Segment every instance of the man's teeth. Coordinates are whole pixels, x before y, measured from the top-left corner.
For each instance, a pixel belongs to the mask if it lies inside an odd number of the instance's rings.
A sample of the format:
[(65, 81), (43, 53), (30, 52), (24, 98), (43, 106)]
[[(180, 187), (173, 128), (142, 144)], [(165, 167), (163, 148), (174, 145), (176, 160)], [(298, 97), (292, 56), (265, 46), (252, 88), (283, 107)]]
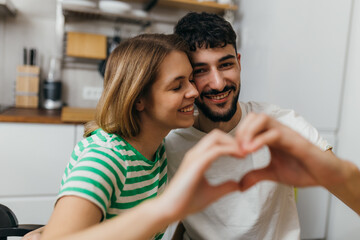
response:
[(185, 108), (180, 109), (180, 112), (189, 112), (193, 111), (194, 107), (193, 105)]
[(210, 98), (215, 100), (219, 100), (227, 97), (230, 93), (230, 91), (227, 92), (219, 95), (213, 96), (207, 96)]

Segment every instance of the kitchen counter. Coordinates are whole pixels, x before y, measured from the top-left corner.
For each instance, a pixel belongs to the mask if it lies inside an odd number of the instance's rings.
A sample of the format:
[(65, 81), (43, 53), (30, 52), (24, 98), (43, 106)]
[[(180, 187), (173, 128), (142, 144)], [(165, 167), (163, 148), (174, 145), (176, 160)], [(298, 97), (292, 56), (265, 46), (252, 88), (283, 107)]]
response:
[[(32, 109), (30, 108), (19, 108), (11, 107), (0, 112), (0, 122), (8, 122), (31, 123), (58, 124), (82, 124), (87, 122), (93, 119), (94, 109), (89, 109), (73, 108), (65, 107), (61, 110)], [(71, 115), (67, 113), (72, 113)]]

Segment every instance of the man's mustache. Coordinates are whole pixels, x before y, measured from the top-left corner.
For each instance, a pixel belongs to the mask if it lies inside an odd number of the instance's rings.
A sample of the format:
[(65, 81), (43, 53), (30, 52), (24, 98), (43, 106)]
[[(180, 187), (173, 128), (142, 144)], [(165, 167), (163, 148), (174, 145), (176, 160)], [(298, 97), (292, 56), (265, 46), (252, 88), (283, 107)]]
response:
[(202, 92), (200, 95), (200, 97), (204, 97), (206, 95), (216, 95), (224, 93), (230, 90), (236, 91), (236, 88), (233, 86), (225, 86), (225, 88), (221, 91), (220, 91), (213, 89), (206, 92)]

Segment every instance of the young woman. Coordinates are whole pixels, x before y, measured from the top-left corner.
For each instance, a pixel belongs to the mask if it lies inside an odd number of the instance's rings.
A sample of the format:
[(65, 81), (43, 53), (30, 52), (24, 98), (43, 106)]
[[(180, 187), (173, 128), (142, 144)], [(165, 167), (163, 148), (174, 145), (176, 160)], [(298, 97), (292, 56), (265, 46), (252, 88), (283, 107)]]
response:
[(98, 104), (95, 121), (85, 126), (85, 139), (78, 143), (73, 152), (63, 177), (60, 191), (54, 211), (40, 239), (144, 239), (148, 238), (161, 239), (167, 225), (182, 218), (188, 214), (198, 211), (225, 194), (239, 189), (238, 184), (230, 181), (218, 186), (210, 186), (202, 175), (206, 169), (217, 157), (224, 154), (238, 156), (238, 147), (234, 140), (219, 132), (214, 132), (207, 137), (185, 156), (183, 164), (167, 189), (163, 193), (167, 180), (167, 163), (163, 143), (163, 139), (171, 129), (188, 127), (193, 124), (194, 100), (199, 95), (192, 82), (192, 68), (189, 60), (187, 44), (175, 35), (149, 34), (136, 37), (120, 44), (112, 53), (108, 61), (105, 74), (104, 90)]

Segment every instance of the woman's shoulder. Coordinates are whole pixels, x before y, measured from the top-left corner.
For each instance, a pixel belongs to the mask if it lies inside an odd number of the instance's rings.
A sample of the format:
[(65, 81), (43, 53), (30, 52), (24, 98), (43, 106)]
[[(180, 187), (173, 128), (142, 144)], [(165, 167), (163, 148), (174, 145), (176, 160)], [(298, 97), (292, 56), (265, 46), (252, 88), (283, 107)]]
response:
[(100, 128), (91, 133), (91, 135), (79, 141), (75, 147), (74, 152), (79, 156), (85, 156), (91, 153), (99, 153), (106, 157), (106, 156), (111, 157), (123, 159), (124, 153), (129, 150), (126, 141), (122, 138), (116, 134), (108, 133)]
[(99, 128), (93, 132), (87, 137), (81, 140), (77, 145), (81, 145), (85, 148), (98, 148), (117, 149), (115, 148), (121, 146), (125, 147), (127, 145), (124, 139), (119, 136), (116, 134), (112, 133), (108, 133), (103, 130)]

